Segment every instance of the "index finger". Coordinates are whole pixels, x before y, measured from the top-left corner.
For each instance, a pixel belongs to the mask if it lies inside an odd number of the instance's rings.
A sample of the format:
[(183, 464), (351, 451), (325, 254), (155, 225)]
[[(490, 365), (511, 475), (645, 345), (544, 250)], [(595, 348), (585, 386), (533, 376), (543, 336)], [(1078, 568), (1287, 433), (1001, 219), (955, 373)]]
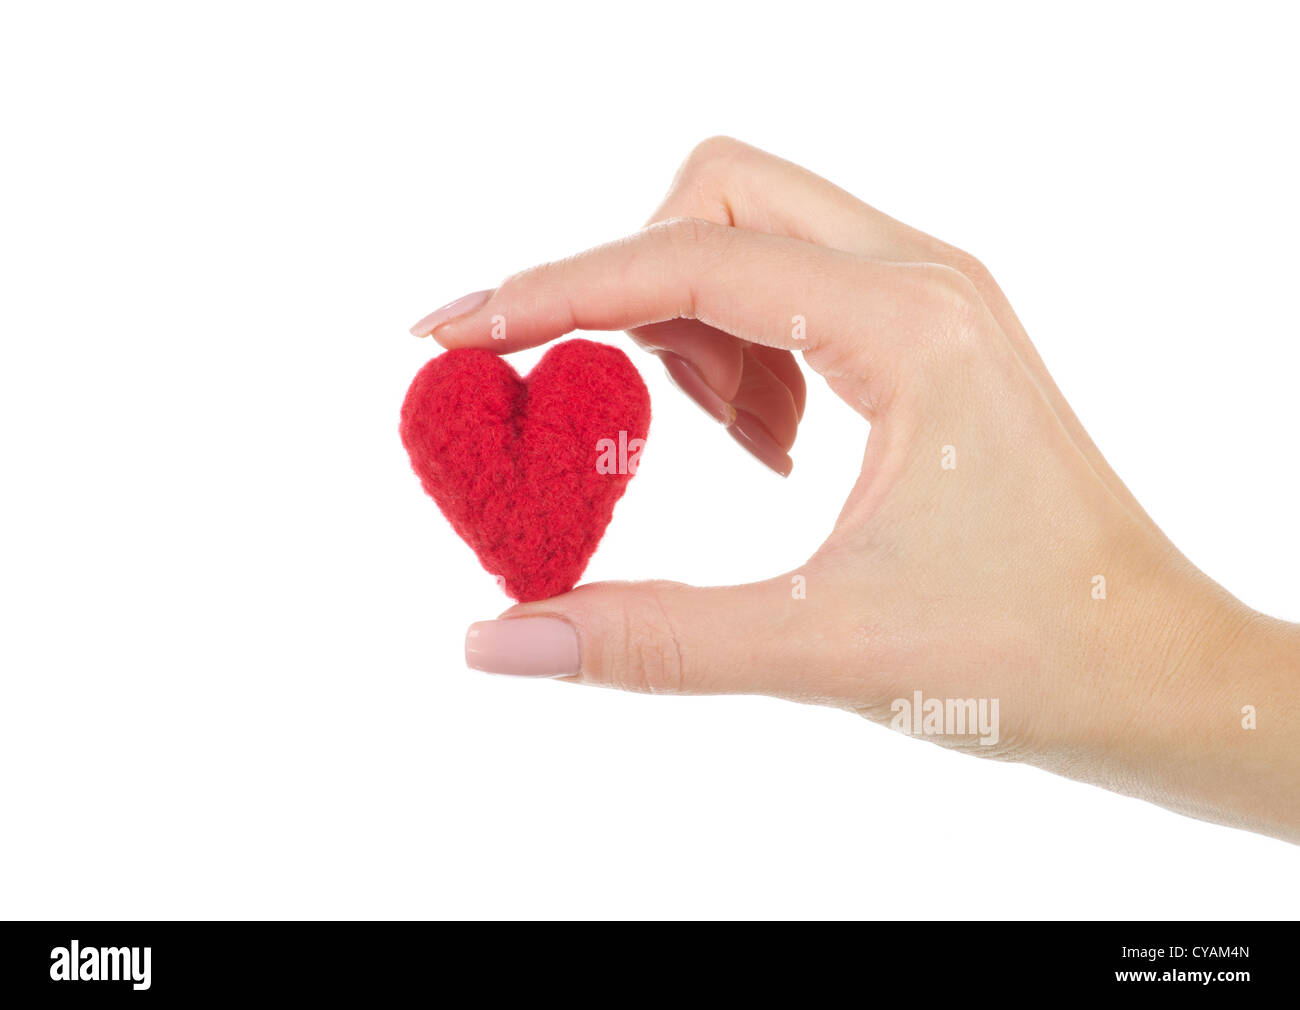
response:
[(882, 373), (890, 356), (884, 347), (906, 337), (916, 324), (915, 295), (922, 265), (879, 262), (789, 237), (753, 232), (695, 219), (676, 219), (649, 227), (628, 237), (567, 259), (536, 267), (509, 278), (481, 304), (457, 317), (414, 332), (432, 336), (446, 348), (479, 347), (506, 353), (545, 343), (574, 330), (625, 330), (673, 319), (695, 319), (744, 341), (804, 352), (813, 369), (842, 371), (849, 360), (868, 377)]

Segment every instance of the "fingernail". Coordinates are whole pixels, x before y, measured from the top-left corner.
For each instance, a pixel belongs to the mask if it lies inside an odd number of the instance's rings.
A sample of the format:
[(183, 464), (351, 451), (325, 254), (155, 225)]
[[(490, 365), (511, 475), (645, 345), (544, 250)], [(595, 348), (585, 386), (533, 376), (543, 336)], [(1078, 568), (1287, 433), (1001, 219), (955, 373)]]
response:
[(715, 420), (723, 424), (731, 424), (735, 418), (736, 411), (720, 396), (709, 387), (698, 370), (685, 358), (670, 352), (664, 352), (660, 356), (670, 378), (681, 391), (700, 406)]
[(579, 650), (576, 630), (567, 622), (558, 618), (542, 617), (520, 617), (474, 623), (468, 630), (465, 645), (466, 662), (471, 669), (491, 673), (532, 677), (556, 677), (579, 673)]
[(495, 289), (487, 289), (463, 296), (435, 310), (411, 327), (410, 332), (416, 337), (426, 337), (440, 326), (458, 317), (473, 311), (486, 303)]
[(783, 477), (790, 475), (793, 464), (791, 457), (783, 450), (757, 416), (743, 410), (735, 410), (735, 420), (726, 428), (732, 437), (753, 456)]

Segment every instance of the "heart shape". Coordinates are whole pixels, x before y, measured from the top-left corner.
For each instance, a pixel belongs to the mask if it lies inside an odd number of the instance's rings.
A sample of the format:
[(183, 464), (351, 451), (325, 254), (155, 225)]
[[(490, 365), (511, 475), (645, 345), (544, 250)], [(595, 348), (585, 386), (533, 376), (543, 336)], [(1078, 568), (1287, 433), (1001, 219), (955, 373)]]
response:
[(511, 597), (523, 603), (567, 592), (578, 582), (638, 464), (650, 422), (649, 394), (637, 370), (621, 349), (585, 340), (569, 340), (551, 348), (524, 380), (502, 357), (483, 349), (454, 349), (430, 360), (413, 380), (402, 406), (400, 432), (416, 475), (441, 511)]

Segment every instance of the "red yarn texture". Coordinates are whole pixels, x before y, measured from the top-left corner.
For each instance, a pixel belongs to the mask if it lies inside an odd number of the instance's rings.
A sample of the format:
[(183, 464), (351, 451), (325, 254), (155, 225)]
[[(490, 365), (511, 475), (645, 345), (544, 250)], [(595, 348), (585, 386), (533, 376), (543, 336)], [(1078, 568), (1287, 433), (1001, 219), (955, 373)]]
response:
[(650, 420), (649, 394), (637, 370), (620, 349), (584, 340), (570, 340), (554, 346), (523, 380), (503, 358), (485, 349), (451, 349), (428, 362), (415, 377), (402, 406), (400, 432), (417, 477), (459, 535), (473, 548), (486, 571), (502, 578), (506, 594), (521, 602), (542, 599), (570, 590), (577, 582), (597, 546), (640, 458), (632, 440), (646, 438)]

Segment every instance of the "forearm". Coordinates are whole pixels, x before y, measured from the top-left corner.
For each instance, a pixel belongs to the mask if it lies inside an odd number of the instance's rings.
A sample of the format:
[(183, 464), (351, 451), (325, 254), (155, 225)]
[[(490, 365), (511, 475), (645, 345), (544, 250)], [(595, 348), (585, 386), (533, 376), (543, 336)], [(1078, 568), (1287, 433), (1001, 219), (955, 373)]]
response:
[(1300, 844), (1300, 626), (1253, 613), (1199, 673), (1199, 700), (1183, 721), (1178, 760), (1169, 770), (1168, 792), (1177, 802), (1168, 804), (1189, 814), (1270, 834)]
[(1041, 761), (1049, 769), (1148, 800), (1190, 816), (1252, 830), (1300, 843), (1300, 625), (1279, 621), (1249, 609), (1197, 572), (1165, 578), (1156, 592), (1165, 602), (1141, 609), (1142, 618), (1128, 633), (1123, 676), (1104, 678), (1107, 685), (1124, 685), (1096, 701), (1096, 720)]

